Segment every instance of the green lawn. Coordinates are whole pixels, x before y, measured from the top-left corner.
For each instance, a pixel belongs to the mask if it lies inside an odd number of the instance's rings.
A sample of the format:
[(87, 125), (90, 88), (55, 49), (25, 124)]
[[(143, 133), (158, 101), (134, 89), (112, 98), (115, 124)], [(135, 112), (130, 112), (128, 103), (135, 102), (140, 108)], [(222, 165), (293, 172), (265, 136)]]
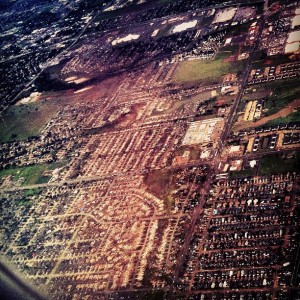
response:
[[(276, 154), (264, 156), (261, 160), (261, 164), (257, 175), (263, 175), (283, 173), (298, 171), (300, 167), (300, 153), (298, 150), (293, 157), (289, 158), (285, 157), (280, 154)], [(252, 169), (245, 169), (240, 171), (230, 172), (229, 177), (231, 179), (241, 178), (245, 177), (254, 176), (256, 175), (257, 168), (256, 167)]]
[(144, 179), (150, 193), (163, 200), (167, 209), (168, 210), (169, 210), (173, 207), (174, 203), (174, 199), (171, 194), (172, 189), (174, 188), (173, 184), (174, 184), (172, 181), (174, 173), (170, 170), (155, 170), (150, 172), (146, 175)]
[(66, 161), (61, 161), (63, 162), (58, 162), (49, 164), (45, 164), (22, 167), (12, 168), (0, 171), (0, 180), (6, 176), (10, 175), (13, 176), (13, 180), (16, 181), (21, 180), (19, 179), (25, 178), (21, 185), (26, 185), (37, 184), (46, 183), (50, 180), (50, 176), (44, 176), (45, 171), (50, 171), (63, 166), (66, 164)]
[(34, 103), (26, 105), (12, 106), (2, 115), (3, 119), (0, 119), (0, 142), (6, 142), (14, 140), (23, 140), (29, 137), (33, 136), (37, 136), (42, 129), (51, 118), (59, 111), (60, 105), (48, 102), (50, 103)]
[(266, 56), (265, 51), (260, 50), (255, 53), (254, 60), (252, 67), (255, 68), (261, 68), (270, 65), (276, 65), (293, 62), (294, 61), (290, 59), (290, 55), (286, 55), (282, 54), (283, 55)]
[(200, 156), (202, 151), (200, 147), (196, 145), (191, 145), (189, 146), (182, 146), (178, 148), (174, 154), (176, 156), (181, 156), (183, 155), (185, 151), (189, 151), (189, 160), (199, 160)]
[(272, 91), (272, 95), (268, 97), (267, 101), (265, 102), (265, 106), (268, 110), (266, 114), (267, 116), (273, 114), (277, 112), (283, 108), (289, 103), (295, 100), (300, 98), (300, 78), (295, 78), (297, 79), (289, 79), (285, 81), (279, 82), (274, 86), (273, 84), (269, 86)]
[(233, 73), (237, 70), (233, 66), (233, 64), (229, 62), (225, 62), (220, 58), (213, 60), (205, 60), (184, 61), (179, 64), (175, 72), (172, 80), (175, 84), (186, 85), (190, 85), (199, 83), (208, 84), (216, 84), (222, 82), (222, 76), (229, 73)]
[[(20, 105), (15, 105), (11, 106), (1, 115), (0, 122), (0, 143), (12, 141), (23, 140), (33, 136), (38, 136), (41, 131), (45, 126), (58, 112), (62, 108), (66, 105), (77, 101), (67, 95), (63, 92), (50, 92), (49, 95), (52, 99), (48, 100), (41, 100), (37, 102)], [(43, 97), (47, 97), (48, 93), (43, 93)]]
[(259, 171), (259, 175), (266, 175), (270, 174), (283, 173), (295, 171), (298, 171), (300, 166), (300, 152), (298, 151), (293, 158), (286, 158), (279, 154), (271, 155), (263, 157), (261, 161), (261, 166)]
[(292, 113), (289, 115), (288, 116), (275, 119), (268, 122), (264, 125), (262, 126), (269, 126), (284, 125), (289, 123), (298, 122), (300, 121), (300, 112), (299, 110), (296, 112)]

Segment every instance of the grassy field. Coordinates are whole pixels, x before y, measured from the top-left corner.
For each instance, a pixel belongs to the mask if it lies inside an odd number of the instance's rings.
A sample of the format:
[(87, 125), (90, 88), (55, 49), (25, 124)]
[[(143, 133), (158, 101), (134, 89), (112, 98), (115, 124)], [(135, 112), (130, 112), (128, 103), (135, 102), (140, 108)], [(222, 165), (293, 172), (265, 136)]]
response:
[[(300, 167), (300, 151), (297, 151), (293, 157), (289, 158), (285, 157), (280, 154), (276, 154), (265, 156), (261, 160), (261, 164), (257, 175), (265, 175), (283, 173), (298, 171)], [(252, 169), (246, 169), (239, 171), (232, 172), (229, 174), (229, 178), (232, 179), (247, 177), (256, 175), (257, 169), (256, 167)]]
[(222, 76), (229, 73), (234, 73), (235, 69), (232, 64), (233, 63), (228, 62), (224, 62), (221, 58), (218, 58), (214, 60), (204, 60), (184, 61), (179, 64), (175, 72), (172, 80), (174, 84), (185, 85), (190, 85), (199, 83), (208, 84), (216, 84), (222, 82)]
[(276, 65), (293, 62), (294, 61), (290, 59), (290, 55), (278, 55), (270, 56), (266, 57), (266, 55), (264, 51), (257, 51), (254, 57), (253, 68), (261, 68), (270, 65)]
[[(27, 139), (28, 137), (37, 136), (44, 127), (57, 113), (63, 106), (68, 104), (74, 100), (71, 98), (64, 98), (64, 92), (62, 92), (57, 94), (57, 97), (53, 98), (50, 100), (41, 100), (37, 102), (30, 103), (22, 105), (14, 105), (9, 107), (2, 115), (0, 119), (0, 142), (5, 142), (21, 140)], [(50, 92), (49, 96), (53, 95)]]
[(174, 187), (172, 183), (173, 173), (172, 171), (168, 170), (154, 170), (146, 175), (144, 179), (150, 193), (151, 193), (157, 197), (164, 200), (165, 205), (167, 209), (171, 209), (172, 208), (174, 204), (174, 200), (172, 196), (170, 195), (172, 190)]
[[(275, 113), (286, 106), (289, 103), (296, 99), (300, 99), (300, 78), (295, 78), (297, 79), (290, 79), (277, 84), (273, 89), (272, 95), (269, 97), (265, 104), (265, 108), (269, 109), (268, 110), (266, 114), (267, 115), (271, 115)], [(270, 85), (270, 88), (272, 88), (272, 85)]]
[(278, 118), (270, 121), (265, 124), (264, 126), (269, 126), (284, 125), (290, 123), (296, 122), (300, 122), (300, 112), (299, 110), (296, 112), (292, 113), (289, 115), (285, 117)]
[(298, 151), (293, 158), (286, 158), (282, 156), (279, 154), (271, 155), (263, 157), (261, 161), (261, 166), (259, 171), (259, 175), (266, 175), (270, 174), (283, 173), (295, 171), (298, 171), (300, 167), (300, 152)]
[(145, 182), (149, 188), (150, 191), (155, 195), (161, 197), (166, 197), (170, 191), (171, 189), (171, 185), (170, 185), (172, 177), (172, 172), (168, 170), (162, 171), (164, 170), (154, 170), (146, 175), (145, 180)]
[(246, 91), (243, 96), (242, 101), (244, 104), (246, 101), (263, 98), (269, 96), (269, 95), (271, 91), (267, 86), (257, 86), (253, 87), (246, 89)]
[[(83, 99), (81, 94), (74, 95), (72, 90), (53, 91), (43, 92), (41, 98), (36, 102), (19, 105), (14, 105), (10, 107), (1, 115), (0, 122), (0, 143), (12, 141), (23, 140), (33, 136), (38, 136), (47, 123), (55, 116), (60, 109), (67, 105), (82, 102)], [(119, 77), (117, 76), (102, 81), (97, 84), (98, 89), (96, 93), (99, 98), (104, 97), (108, 97), (119, 83)], [(84, 95), (86, 100), (95, 97), (95, 92), (90, 92)], [(50, 72), (54, 72), (54, 68), (53, 70)]]
[(42, 189), (40, 188), (34, 188), (32, 189), (24, 190), (23, 193), (23, 197), (20, 199), (16, 199), (16, 205), (19, 206), (23, 206), (28, 207), (28, 208), (34, 204), (33, 196), (39, 195), (41, 193)]
[(0, 171), (0, 180), (6, 176), (10, 176), (9, 175), (13, 176), (13, 181), (17, 181), (23, 179), (22, 185), (26, 185), (37, 184), (46, 183), (50, 180), (50, 176), (44, 176), (45, 171), (51, 171), (57, 168), (64, 166), (66, 162), (62, 161), (63, 162), (58, 162), (49, 164), (45, 164), (22, 167), (12, 168)]
[(4, 118), (0, 120), (0, 142), (6, 142), (14, 140), (23, 140), (29, 137), (38, 135), (41, 130), (52, 117), (58, 112), (60, 106), (49, 102), (50, 103), (34, 103), (26, 105), (14, 106), (10, 107), (2, 116)]
[(198, 160), (199, 160), (200, 156), (202, 151), (200, 147), (196, 145), (184, 145), (186, 146), (181, 146), (175, 151), (174, 156), (181, 156), (183, 155), (185, 151), (189, 151), (189, 161)]

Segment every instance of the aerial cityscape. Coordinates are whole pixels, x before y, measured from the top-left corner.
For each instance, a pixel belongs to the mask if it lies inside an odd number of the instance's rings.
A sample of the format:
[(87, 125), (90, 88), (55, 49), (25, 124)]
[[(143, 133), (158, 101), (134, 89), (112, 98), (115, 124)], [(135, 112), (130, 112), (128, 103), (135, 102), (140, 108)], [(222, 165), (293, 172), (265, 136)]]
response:
[(300, 300), (300, 0), (110, 0), (2, 0), (0, 6), (0, 255), (49, 299), (117, 300), (121, 299), (178, 300)]

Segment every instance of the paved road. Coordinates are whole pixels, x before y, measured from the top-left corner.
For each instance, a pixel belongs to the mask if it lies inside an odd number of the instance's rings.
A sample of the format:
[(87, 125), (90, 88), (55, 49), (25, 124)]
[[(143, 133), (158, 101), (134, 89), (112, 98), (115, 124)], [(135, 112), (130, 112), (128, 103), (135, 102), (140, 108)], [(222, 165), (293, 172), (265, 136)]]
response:
[[(265, 17), (264, 15), (259, 21), (259, 27), (257, 35), (258, 37), (250, 53), (247, 61), (246, 66), (240, 80), (239, 91), (230, 113), (226, 121), (220, 140), (219, 144), (214, 154), (216, 158), (222, 151), (224, 143), (227, 138), (238, 107), (243, 95), (251, 69), (252, 64), (255, 52), (258, 48), (261, 38), (260, 38), (264, 27)], [(174, 283), (170, 291), (170, 298), (174, 298), (173, 292), (174, 288), (179, 282), (179, 276), (182, 269), (185, 258), (188, 252), (190, 243), (193, 237), (193, 233), (195, 232), (195, 226), (198, 219), (203, 211), (203, 206), (205, 202), (205, 198), (208, 194), (210, 189), (210, 185), (212, 180), (212, 173), (208, 174), (208, 179), (203, 190), (200, 205), (196, 209), (193, 214), (192, 219), (192, 223), (191, 228), (187, 236), (178, 261), (177, 267), (174, 278)]]
[(215, 155), (217, 155), (221, 153), (223, 146), (223, 145), (229, 134), (230, 129), (237, 111), (237, 109), (242, 99), (244, 92), (245, 86), (246, 88), (247, 83), (254, 57), (255, 52), (258, 48), (261, 39), (261, 35), (264, 27), (265, 20), (265, 16), (264, 16), (260, 19), (259, 24), (259, 29), (257, 35), (258, 37), (249, 55), (246, 66), (240, 80), (239, 91), (237, 96), (224, 127), (224, 129), (221, 135), (220, 141), (217, 149)]
[[(207, 180), (201, 192), (201, 198), (200, 202), (198, 206), (193, 213), (192, 218), (192, 223), (189, 231), (186, 238), (180, 254), (178, 260), (175, 274), (174, 278), (174, 282), (169, 292), (171, 294), (167, 297), (171, 297), (168, 299), (175, 299), (173, 293), (173, 291), (176, 286), (179, 282), (179, 278), (183, 265), (184, 262), (189, 249), (190, 243), (193, 237), (193, 235), (195, 231), (195, 227), (197, 223), (198, 217), (202, 214), (203, 210), (203, 206), (205, 202), (205, 198), (208, 193), (209, 192), (213, 174), (211, 169), (207, 175)], [(196, 175), (193, 183), (193, 185), (196, 179)]]
[(114, 177), (110, 175), (106, 176), (99, 176), (85, 177), (74, 179), (69, 180), (65, 180), (58, 182), (52, 182), (40, 184), (35, 184), (22, 186), (18, 186), (6, 188), (0, 188), (0, 191), (5, 191), (9, 192), (10, 191), (25, 190), (38, 188), (42, 188), (53, 187), (58, 186), (71, 185), (79, 183), (85, 183), (90, 182), (103, 180), (104, 179)]

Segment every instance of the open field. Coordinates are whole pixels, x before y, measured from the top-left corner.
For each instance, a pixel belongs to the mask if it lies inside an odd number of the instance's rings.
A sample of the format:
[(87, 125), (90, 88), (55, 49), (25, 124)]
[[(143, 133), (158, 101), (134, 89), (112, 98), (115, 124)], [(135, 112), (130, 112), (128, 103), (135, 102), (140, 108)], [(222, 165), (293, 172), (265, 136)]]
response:
[(242, 101), (243, 99), (243, 102), (250, 100), (258, 99), (263, 98), (269, 96), (271, 90), (267, 88), (269, 87), (262, 86), (256, 87), (258, 86), (251, 86), (251, 87), (246, 89), (246, 91), (243, 96)]
[[(266, 114), (267, 115), (271, 115), (275, 113), (286, 106), (288, 104), (296, 99), (300, 99), (300, 82), (299, 78), (295, 79), (292, 79), (285, 81), (282, 82), (282, 84), (277, 85), (273, 88), (273, 92), (271, 96), (266, 100), (265, 106), (268, 110)], [(272, 87), (272, 85), (269, 86)]]
[[(262, 118), (255, 122), (246, 122), (241, 120), (234, 125), (233, 130), (236, 131), (261, 126), (266, 124), (273, 125), (284, 123), (294, 122), (298, 120), (295, 110), (300, 107), (300, 82), (298, 77), (293, 79), (290, 79), (263, 84), (248, 88), (239, 106), (239, 111), (244, 111), (246, 101), (263, 98), (265, 98), (264, 107)], [(277, 121), (278, 118), (286, 118), (279, 120)]]
[(198, 83), (209, 84), (216, 84), (222, 82), (222, 76), (229, 73), (234, 73), (235, 69), (230, 62), (225, 62), (219, 58), (220, 59), (202, 61), (204, 60), (185, 61), (180, 63), (177, 68), (175, 72), (172, 80), (175, 84), (184, 85), (190, 85)]
[(58, 112), (63, 106), (75, 101), (73, 94), (68, 95), (67, 90), (62, 92), (55, 92), (43, 93), (43, 94), (38, 101), (21, 105), (16, 105), (9, 107), (9, 109), (3, 113), (0, 119), (0, 142), (5, 142), (28, 139), (28, 137), (37, 136), (43, 128)]
[(294, 110), (300, 107), (300, 99), (297, 99), (291, 103), (286, 106), (286, 107), (271, 115), (264, 117), (259, 120), (255, 122), (251, 121), (252, 122), (246, 122), (244, 121), (234, 128), (235, 131), (243, 130), (248, 128), (252, 128), (262, 126), (266, 124), (269, 125), (275, 125), (292, 122), (298, 121), (300, 120), (299, 113), (300, 112), (294, 112)]
[(195, 161), (200, 159), (200, 157), (202, 150), (198, 145), (183, 145), (185, 146), (181, 146), (176, 150), (175, 155), (177, 155), (182, 156), (186, 150), (187, 151), (189, 152), (189, 158), (188, 156), (189, 161)]
[(50, 164), (45, 164), (29, 166), (24, 167), (12, 168), (0, 171), (0, 182), (5, 176), (9, 176), (10, 174), (13, 178), (13, 181), (17, 181), (22, 180), (22, 185), (29, 185), (34, 184), (47, 183), (49, 180), (51, 176), (45, 175), (43, 174), (48, 171), (49, 171), (49, 173), (55, 169), (64, 166), (66, 162), (62, 161), (63, 162), (59, 162)]
[(92, 88), (84, 93), (84, 97), (82, 93), (74, 94), (74, 90), (52, 91), (43, 92), (38, 101), (22, 105), (16, 105), (12, 106), (4, 113), (0, 117), (0, 143), (19, 140), (24, 140), (30, 137), (39, 135), (39, 134), (46, 124), (65, 106), (69, 104), (80, 103), (85, 99), (85, 101), (92, 101), (95, 99), (104, 98), (110, 95), (111, 91), (115, 88), (119, 78), (116, 76), (100, 82), (95, 85), (95, 88)]
[(170, 191), (171, 193), (173, 187), (172, 184), (172, 179), (173, 175), (172, 171), (168, 170), (154, 170), (146, 175), (145, 178), (145, 182), (148, 188), (149, 192), (158, 197), (161, 199), (163, 199), (165, 203), (167, 208), (171, 208), (174, 203), (174, 202), (171, 196), (170, 195)]
[(300, 152), (298, 151), (291, 157), (284, 156), (280, 154), (275, 154), (264, 156), (261, 160), (260, 168), (257, 171), (257, 167), (253, 168), (249, 168), (239, 171), (230, 172), (229, 178), (233, 179), (237, 178), (253, 176), (258, 175), (264, 175), (281, 173), (285, 173), (289, 172), (298, 171), (300, 167)]
[(61, 106), (57, 103), (48, 103), (34, 103), (26, 105), (17, 106), (13, 106), (8, 109), (2, 116), (3, 117), (0, 121), (0, 142), (6, 142), (14, 140), (23, 140), (29, 137), (33, 136), (37, 136), (41, 130), (53, 116), (57, 113)]
[(184, 106), (191, 104), (202, 103), (208, 102), (215, 101), (215, 97), (212, 96), (212, 92), (211, 91), (209, 92), (205, 92), (196, 94), (191, 97), (184, 97), (181, 99), (177, 101), (173, 101), (173, 102), (167, 104), (167, 108), (165, 109), (159, 110), (161, 111), (155, 110), (153, 111), (153, 115), (157, 115), (168, 114), (178, 111), (184, 108)]
[(290, 57), (292, 56), (284, 54), (272, 56), (268, 56), (267, 60), (266, 57), (266, 53), (265, 55), (264, 51), (257, 51), (255, 54), (253, 66), (253, 68), (261, 68), (270, 65), (276, 65), (293, 62), (293, 61)]
[(240, 73), (244, 68), (244, 61), (234, 61), (237, 53), (237, 47), (231, 46), (222, 47), (213, 60), (202, 60), (184, 61), (180, 63), (174, 73), (172, 81), (176, 84), (185, 85), (189, 86), (198, 83), (209, 85), (210, 84), (216, 84), (221, 83), (224, 75), (232, 73)]
[(290, 158), (284, 157), (282, 155), (278, 154), (271, 155), (263, 157), (261, 161), (261, 166), (259, 171), (259, 175), (266, 175), (270, 174), (283, 173), (295, 171), (298, 171), (300, 166), (300, 153), (299, 151), (295, 153), (294, 157)]
[(299, 111), (290, 114), (284, 117), (277, 118), (277, 119), (270, 120), (270, 121), (265, 124), (267, 125), (274, 126), (278, 125), (282, 125), (295, 122), (300, 122), (300, 111), (298, 110)]

